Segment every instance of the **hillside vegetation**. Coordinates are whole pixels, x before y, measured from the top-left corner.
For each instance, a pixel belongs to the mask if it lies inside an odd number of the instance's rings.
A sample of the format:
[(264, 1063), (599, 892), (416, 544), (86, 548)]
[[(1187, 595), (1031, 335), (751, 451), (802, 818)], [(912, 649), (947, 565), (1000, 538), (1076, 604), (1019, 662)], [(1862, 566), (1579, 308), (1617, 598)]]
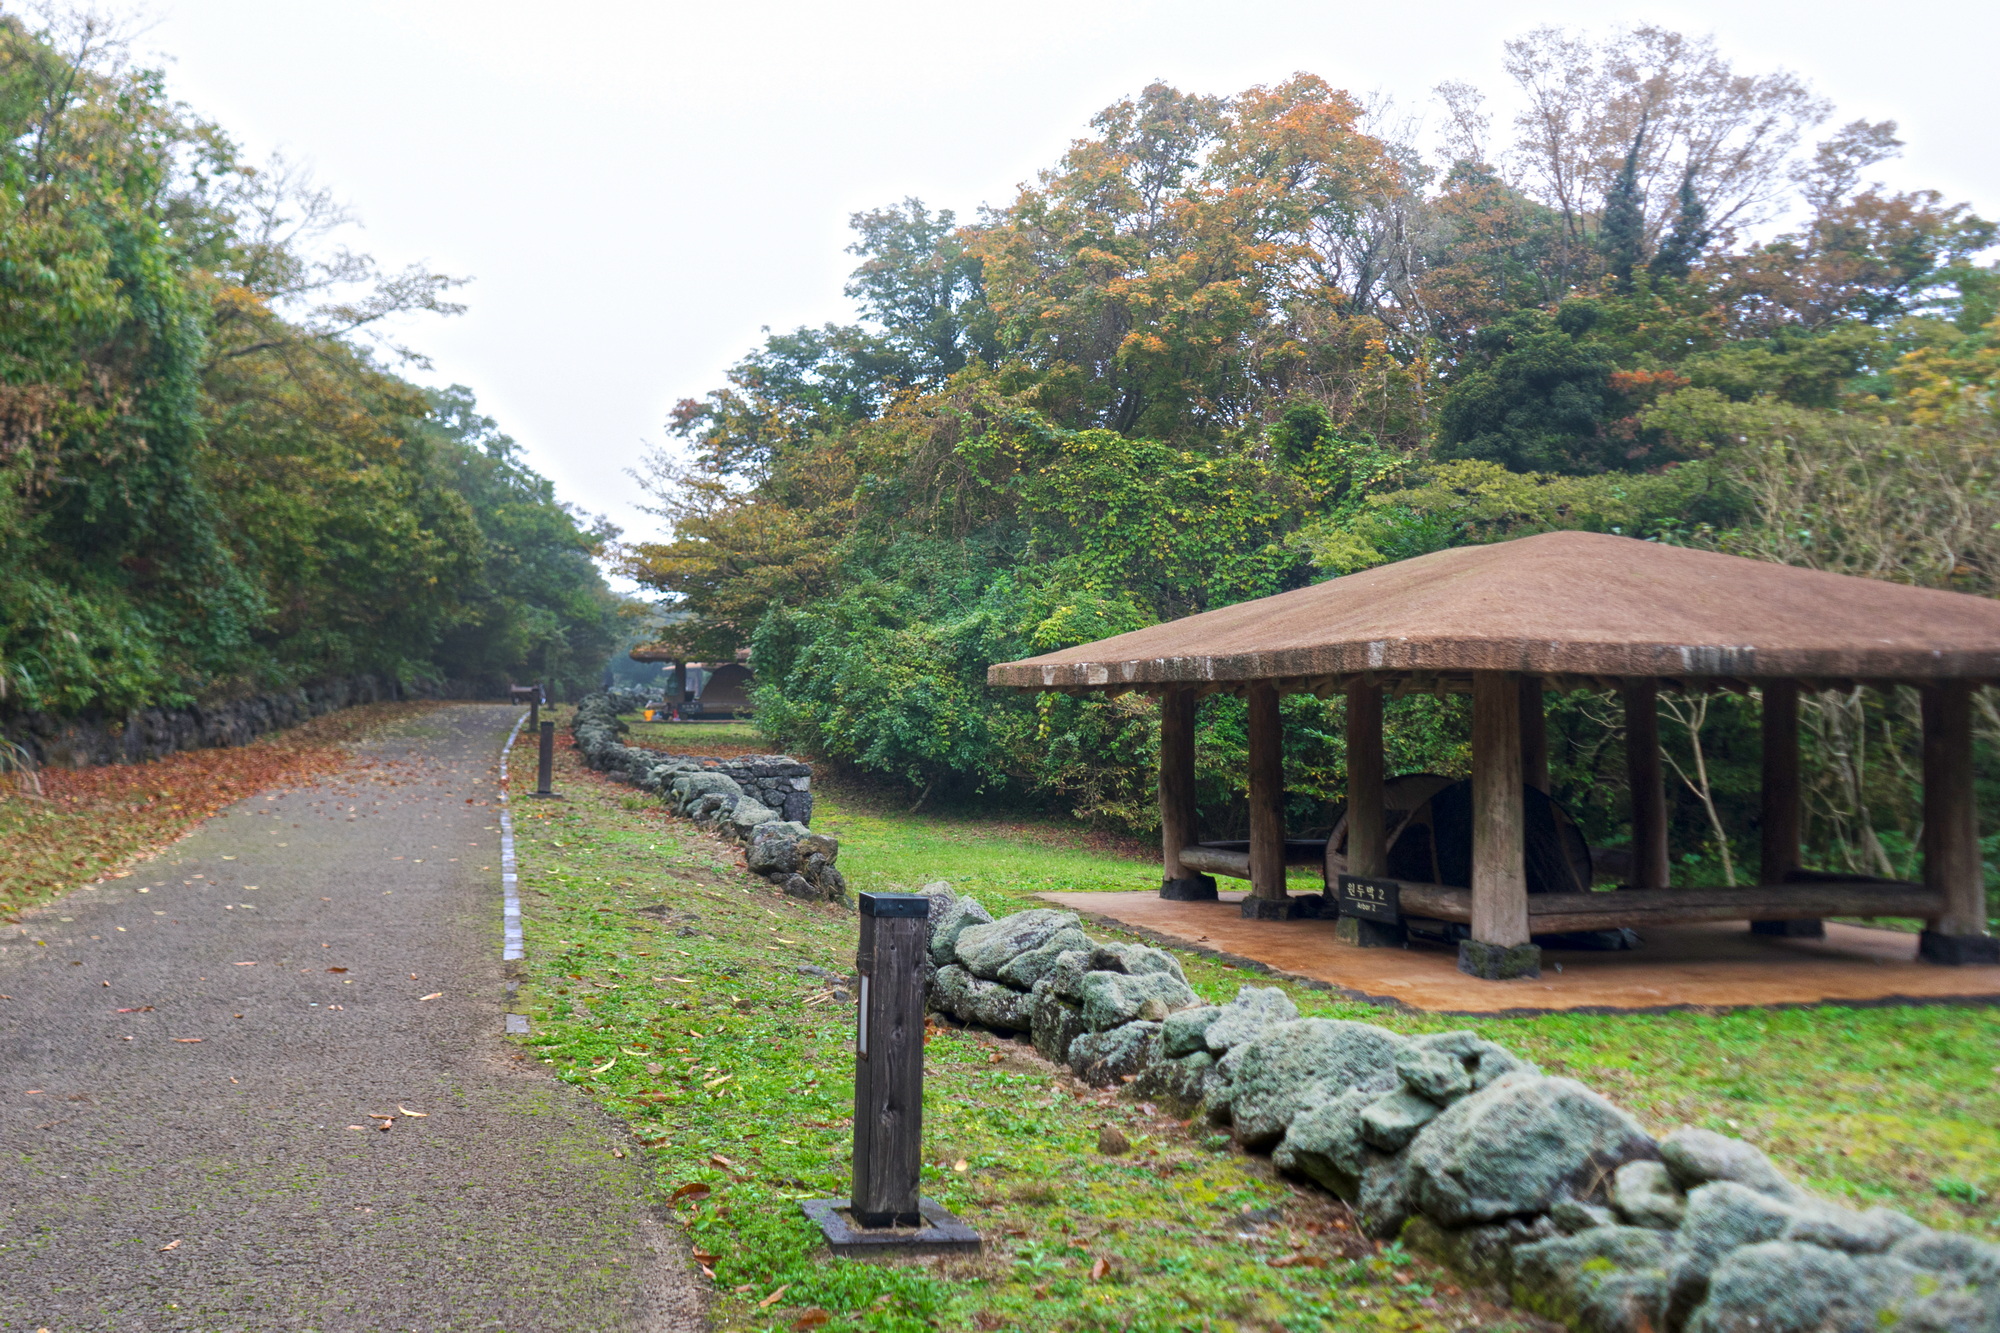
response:
[(174, 704), (365, 671), (493, 688), (511, 677), (593, 682), (615, 635), (611, 599), (592, 561), (611, 532), (566, 510), (463, 389), (426, 391), (394, 372), (422, 360), (380, 334), (404, 314), (453, 314), (452, 279), (416, 268), (391, 273), (337, 243), (348, 218), (329, 193), (286, 163), (248, 164), (224, 131), (169, 97), (160, 72), (135, 67), (104, 20), (56, 17), (42, 26), (0, 16), (0, 696), (0, 710), (80, 713)]
[[(772, 333), (709, 395), (681, 403), (651, 474), (672, 529), (629, 550), (629, 572), (687, 613), (667, 643), (698, 659), (752, 646), (766, 730), (793, 746), (902, 784), (913, 799), (996, 798), (1039, 804), (1125, 831), (1151, 827), (1154, 706), (1147, 700), (1005, 695), (985, 688), (986, 666), (1447, 547), (1564, 527), (1616, 533), (1981, 595), (1996, 592), (1995, 377), (2000, 368), (1993, 224), (1932, 191), (1891, 192), (1872, 173), (1899, 148), (1893, 123), (1847, 122), (1793, 74), (1735, 70), (1710, 42), (1646, 26), (1596, 38), (1543, 28), (1507, 44), (1524, 112), (1497, 128), (1477, 89), (1446, 84), (1421, 119), (1384, 101), (1369, 105), (1308, 73), (1224, 97), (1155, 84), (1111, 105), (1016, 197), (968, 222), (914, 200), (854, 216), (858, 323)], [(1914, 695), (1856, 690), (1807, 700), (1809, 840), (1816, 860), (1868, 874), (1906, 874), (1919, 834)], [(1733, 879), (1754, 841), (1755, 699), (1666, 699), (1681, 874)], [(1551, 703), (1557, 789), (1599, 841), (1623, 835), (1623, 766), (1615, 700), (1576, 694)], [(1338, 701), (1286, 701), (1291, 827), (1326, 828), (1345, 781)], [(1208, 835), (1243, 834), (1246, 777), (1241, 703), (1213, 699), (1202, 706), (1200, 792)], [(1407, 698), (1390, 708), (1390, 770), (1465, 771), (1467, 728), (1462, 699)], [(1994, 796), (1996, 715), (1982, 714), (1981, 775)]]

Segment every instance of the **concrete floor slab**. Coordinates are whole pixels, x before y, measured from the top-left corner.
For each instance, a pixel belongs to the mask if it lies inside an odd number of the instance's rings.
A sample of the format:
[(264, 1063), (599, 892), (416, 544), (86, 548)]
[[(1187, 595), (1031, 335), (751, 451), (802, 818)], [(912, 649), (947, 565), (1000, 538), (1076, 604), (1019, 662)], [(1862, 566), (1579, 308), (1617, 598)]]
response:
[(2000, 1001), (2000, 966), (1943, 967), (1916, 961), (1916, 935), (1880, 928), (1829, 922), (1824, 940), (1753, 936), (1742, 922), (1647, 929), (1637, 950), (1609, 952), (1546, 950), (1541, 979), (1485, 982), (1458, 972), (1455, 952), (1422, 944), (1406, 949), (1363, 949), (1336, 941), (1333, 920), (1256, 921), (1240, 917), (1241, 893), (1226, 893), (1213, 902), (1172, 902), (1146, 891), (1126, 893), (1085, 892), (1041, 894), (1044, 901), (1181, 945), (1264, 965), (1277, 973), (1325, 984), (1353, 997), (1441, 1013), (1494, 1014), (1569, 1011), (1617, 1011), (1835, 1003)]

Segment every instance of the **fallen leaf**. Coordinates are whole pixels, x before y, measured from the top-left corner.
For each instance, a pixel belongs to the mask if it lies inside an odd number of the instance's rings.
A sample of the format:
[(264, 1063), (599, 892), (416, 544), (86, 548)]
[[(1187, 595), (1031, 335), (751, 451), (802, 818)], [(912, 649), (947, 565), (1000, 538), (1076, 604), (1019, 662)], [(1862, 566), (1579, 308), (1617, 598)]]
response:
[(789, 1289), (790, 1284), (783, 1284), (758, 1303), (759, 1308), (767, 1308), (777, 1302)]
[(735, 1165), (728, 1159), (718, 1154), (711, 1156), (710, 1160), (712, 1164), (728, 1169), (733, 1170)]
[(419, 1002), (424, 1002), (436, 999), (441, 997), (442, 992), (436, 992), (420, 997)]
[(692, 1182), (683, 1185), (674, 1190), (670, 1197), (670, 1202), (677, 1202), (684, 1198), (698, 1201), (708, 1198), (712, 1193), (712, 1186), (704, 1182)]
[(250, 961), (248, 962), (238, 962), (232, 965), (241, 966), (254, 966), (258, 964), (254, 961)]
[(796, 1333), (805, 1333), (809, 1330), (818, 1328), (830, 1322), (832, 1317), (829, 1311), (819, 1307), (811, 1307), (789, 1326)]
[(345, 967), (329, 967), (325, 970), (330, 973), (346, 973), (349, 969)]
[(120, 1013), (151, 1012), (155, 1011), (154, 1006), (147, 1005), (133, 1008), (125, 1008), (114, 1011)]
[(173, 1040), (179, 1043), (198, 1043), (206, 1040), (202, 1038), (178, 1038)]
[(719, 1261), (720, 1256), (698, 1249), (691, 1250), (692, 1257), (705, 1266), (711, 1266)]
[(592, 1068), (588, 1072), (593, 1075), (600, 1074), (609, 1070), (617, 1063), (617, 1058), (614, 1056), (602, 1065)]
[(964, 1159), (960, 1159), (953, 1163), (952, 1169), (953, 1171), (962, 1173), (968, 1170), (968, 1162)]
[(163, 1246), (159, 1247), (160, 1252), (168, 1252), (177, 1248), (182, 1242), (179, 1238)]
[(1103, 1279), (1110, 1267), (1107, 1259), (1099, 1257), (1089, 1270), (1089, 1277), (1091, 1281), (1099, 1281)]
[(419, 1118), (427, 1118), (429, 1113), (412, 1112), (398, 1103), (398, 1109), (401, 1114), (408, 1117)]

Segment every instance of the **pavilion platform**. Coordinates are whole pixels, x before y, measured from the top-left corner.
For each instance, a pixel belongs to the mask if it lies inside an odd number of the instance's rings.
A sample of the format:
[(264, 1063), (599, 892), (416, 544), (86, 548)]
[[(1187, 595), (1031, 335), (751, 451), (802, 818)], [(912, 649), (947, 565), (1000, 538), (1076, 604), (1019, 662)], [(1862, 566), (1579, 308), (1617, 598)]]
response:
[(1497, 985), (1462, 972), (1452, 949), (1422, 944), (1405, 948), (1362, 948), (1336, 940), (1336, 920), (1259, 920), (1241, 915), (1242, 893), (1222, 893), (1216, 901), (1174, 901), (1150, 891), (1049, 893), (1038, 896), (1053, 905), (1209, 953), (1260, 964), (1281, 975), (1325, 984), (1348, 996), (1427, 1012), (1485, 1015), (1802, 1005), (1967, 1002), (2000, 1004), (2000, 964), (1940, 968), (1918, 960), (1916, 933), (1829, 921), (1822, 939), (1753, 934), (1739, 921), (1645, 928), (1637, 949), (1613, 951), (1544, 950), (1541, 976)]

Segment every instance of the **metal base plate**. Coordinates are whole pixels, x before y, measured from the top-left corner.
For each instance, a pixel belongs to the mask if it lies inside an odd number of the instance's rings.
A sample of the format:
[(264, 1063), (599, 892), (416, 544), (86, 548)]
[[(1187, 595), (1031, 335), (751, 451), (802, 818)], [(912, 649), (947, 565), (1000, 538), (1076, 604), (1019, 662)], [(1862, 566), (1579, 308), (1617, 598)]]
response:
[(854, 1224), (848, 1199), (819, 1199), (802, 1201), (801, 1207), (807, 1217), (821, 1228), (834, 1255), (859, 1259), (889, 1259), (935, 1255), (977, 1255), (983, 1246), (979, 1235), (935, 1201), (920, 1198), (918, 1206), (926, 1224), (919, 1227), (864, 1228)]

